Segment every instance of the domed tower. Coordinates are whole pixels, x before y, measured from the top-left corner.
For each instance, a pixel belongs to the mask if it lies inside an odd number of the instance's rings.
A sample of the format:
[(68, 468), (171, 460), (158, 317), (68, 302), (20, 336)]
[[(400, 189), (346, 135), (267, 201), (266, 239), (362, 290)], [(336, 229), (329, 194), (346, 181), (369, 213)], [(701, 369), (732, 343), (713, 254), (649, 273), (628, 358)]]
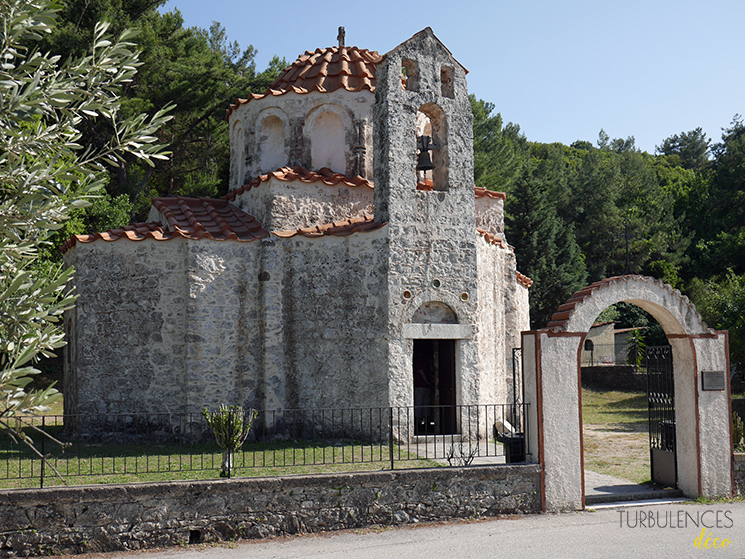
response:
[(381, 58), (376, 51), (344, 46), (342, 27), (338, 46), (307, 51), (282, 73), (263, 94), (253, 94), (231, 106), (227, 113), (231, 143), (230, 200), (255, 217), (269, 230), (284, 230), (322, 224), (372, 213), (372, 107), (374, 103), (375, 65)]

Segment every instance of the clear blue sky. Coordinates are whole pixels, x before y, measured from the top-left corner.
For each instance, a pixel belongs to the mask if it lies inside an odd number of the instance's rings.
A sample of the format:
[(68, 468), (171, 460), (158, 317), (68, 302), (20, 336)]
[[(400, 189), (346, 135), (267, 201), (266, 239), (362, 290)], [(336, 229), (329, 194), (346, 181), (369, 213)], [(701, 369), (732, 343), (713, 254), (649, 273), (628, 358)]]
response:
[(544, 0), (438, 1), (318, 2), (286, 0), (240, 2), (225, 0), (169, 0), (163, 11), (179, 8), (187, 26), (207, 27), (216, 20), (226, 27), (230, 39), (257, 48), (257, 69), (262, 70), (275, 53), (290, 63), (306, 50), (335, 45), (338, 25), (346, 27), (346, 44), (385, 53), (428, 25), (469, 71), (469, 92), (494, 104), (506, 122), (516, 122), (530, 141), (571, 143), (579, 139), (596, 142), (601, 127), (613, 138), (636, 137), (636, 146), (651, 153), (668, 136), (701, 126), (711, 140), (718, 141), (736, 113), (745, 114), (745, 1), (741, 0)]

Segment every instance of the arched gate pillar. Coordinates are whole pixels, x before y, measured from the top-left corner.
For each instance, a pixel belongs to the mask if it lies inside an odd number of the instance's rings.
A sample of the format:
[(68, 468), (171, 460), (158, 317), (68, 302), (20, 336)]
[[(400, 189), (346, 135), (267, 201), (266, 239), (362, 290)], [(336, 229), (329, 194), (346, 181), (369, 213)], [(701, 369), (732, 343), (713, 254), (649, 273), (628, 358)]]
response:
[[(733, 468), (727, 332), (718, 332), (708, 329), (688, 299), (669, 286), (652, 278), (637, 276), (625, 276), (604, 280), (576, 293), (569, 302), (562, 306), (545, 329), (522, 333), (525, 402), (529, 403), (528, 432), (530, 448), (539, 449), (535, 458), (542, 466), (543, 507), (549, 511), (584, 509), (584, 471), (582, 442), (580, 358), (582, 345), (591, 325), (600, 312), (612, 304), (623, 301), (638, 305), (654, 316), (662, 326), (673, 349), (676, 421), (678, 484), (684, 494), (691, 497), (729, 495), (733, 492)], [(718, 381), (723, 379), (723, 386), (705, 386), (704, 377)]]

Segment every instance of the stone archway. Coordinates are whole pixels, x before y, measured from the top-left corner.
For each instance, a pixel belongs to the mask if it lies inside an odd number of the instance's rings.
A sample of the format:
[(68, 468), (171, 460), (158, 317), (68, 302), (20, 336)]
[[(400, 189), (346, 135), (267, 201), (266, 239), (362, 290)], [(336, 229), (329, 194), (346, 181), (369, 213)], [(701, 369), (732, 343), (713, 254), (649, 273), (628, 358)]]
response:
[[(728, 342), (727, 332), (718, 332), (708, 328), (690, 301), (678, 291), (654, 278), (639, 276), (620, 276), (597, 282), (578, 292), (556, 312), (545, 329), (523, 333), (523, 363), (525, 379), (525, 401), (530, 404), (528, 433), (530, 448), (538, 448), (538, 460), (542, 465), (542, 482), (543, 502), (546, 510), (576, 510), (584, 508), (584, 487), (580, 387), (580, 365), (581, 349), (588, 331), (597, 315), (607, 307), (621, 301), (637, 305), (652, 315), (661, 325), (673, 349), (674, 375), (677, 408), (676, 417), (677, 458), (680, 489), (690, 497), (728, 495), (733, 492), (732, 475)], [(702, 372), (724, 372), (724, 390), (704, 390), (701, 382)]]

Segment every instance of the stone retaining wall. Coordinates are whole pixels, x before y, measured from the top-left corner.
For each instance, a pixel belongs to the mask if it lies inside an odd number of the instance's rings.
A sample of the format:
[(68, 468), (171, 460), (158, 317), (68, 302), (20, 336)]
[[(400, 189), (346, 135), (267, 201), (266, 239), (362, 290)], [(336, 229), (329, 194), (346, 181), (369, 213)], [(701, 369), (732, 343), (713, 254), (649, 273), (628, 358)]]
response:
[(745, 453), (734, 453), (734, 472), (735, 494), (741, 497), (745, 497)]
[(335, 530), (375, 525), (401, 524), (507, 514), (534, 513), (540, 511), (540, 467), (536, 465), (486, 466), (266, 478), (197, 481), (0, 491), (0, 556), (4, 557), (145, 549), (155, 547)]

